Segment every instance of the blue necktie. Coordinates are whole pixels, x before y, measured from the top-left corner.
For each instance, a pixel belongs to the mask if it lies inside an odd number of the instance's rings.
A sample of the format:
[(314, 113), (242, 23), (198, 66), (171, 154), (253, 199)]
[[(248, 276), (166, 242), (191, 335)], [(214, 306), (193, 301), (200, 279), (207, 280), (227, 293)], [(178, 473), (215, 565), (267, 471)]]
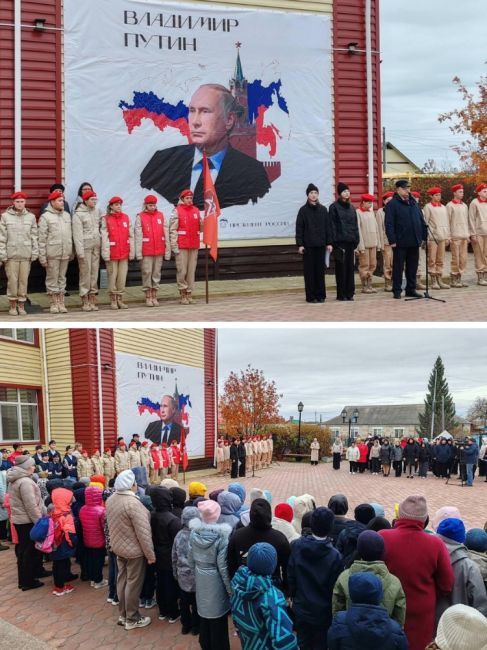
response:
[(169, 428), (168, 424), (167, 426), (166, 424), (163, 429), (163, 437), (162, 442), (165, 443), (163, 442), (167, 443), (167, 439)]

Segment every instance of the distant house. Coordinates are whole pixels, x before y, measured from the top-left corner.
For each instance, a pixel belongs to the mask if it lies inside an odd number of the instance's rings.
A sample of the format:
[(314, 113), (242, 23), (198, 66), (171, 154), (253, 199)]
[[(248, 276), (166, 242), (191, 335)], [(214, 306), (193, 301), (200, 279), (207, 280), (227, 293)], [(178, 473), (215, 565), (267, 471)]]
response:
[(407, 437), (416, 435), (419, 430), (419, 414), (424, 412), (424, 404), (402, 404), (398, 405), (345, 405), (344, 410), (348, 413), (345, 422), (340, 414), (322, 424), (330, 428), (333, 436), (341, 435), (343, 442), (347, 441), (349, 430), (348, 420), (353, 414), (356, 408), (358, 411), (357, 423), (351, 423), (351, 437), (355, 438), (359, 436), (363, 438), (376, 435), (381, 437), (396, 438), (400, 439), (405, 436)]
[(404, 154), (391, 143), (386, 141), (385, 154), (385, 165), (383, 169), (383, 176), (391, 175), (420, 173), (421, 169)]

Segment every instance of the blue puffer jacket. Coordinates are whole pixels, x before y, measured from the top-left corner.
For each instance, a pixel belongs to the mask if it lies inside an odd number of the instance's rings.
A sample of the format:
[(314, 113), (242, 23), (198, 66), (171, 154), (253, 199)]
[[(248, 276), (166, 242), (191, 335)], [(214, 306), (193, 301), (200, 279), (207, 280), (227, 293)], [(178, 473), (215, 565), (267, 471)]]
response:
[(347, 611), (338, 612), (328, 632), (328, 650), (387, 650), (408, 650), (409, 646), (407, 639), (399, 624), (390, 618), (386, 609), (378, 604), (382, 599), (382, 585), (380, 579), (372, 573), (360, 573), (351, 574), (349, 581), (349, 589), (352, 605)]
[(477, 444), (473, 443), (472, 445), (465, 445), (465, 448), (463, 452), (463, 459), (462, 459), (465, 464), (475, 464), (478, 462), (479, 454), (479, 449)]
[(233, 592), (231, 602), (233, 619), (238, 632), (243, 650), (297, 650), (298, 646), (293, 631), (292, 623), (286, 611), (286, 603), (282, 592), (273, 585), (272, 576), (255, 575), (245, 566), (240, 566), (232, 581)]
[(407, 200), (402, 200), (396, 192), (392, 199), (387, 205), (385, 209), (385, 228), (387, 237), (390, 244), (395, 244), (399, 247), (419, 247), (426, 238), (426, 226), (421, 209), (416, 201), (413, 197), (409, 196)]
[(437, 462), (442, 463), (448, 463), (452, 456), (451, 447), (446, 444), (440, 444), (434, 446), (433, 457)]
[(240, 519), (237, 514), (240, 510), (241, 506), (241, 501), (238, 495), (230, 492), (231, 491), (223, 491), (218, 496), (218, 502), (221, 508), (221, 514), (218, 520), (218, 524), (224, 523), (229, 524), (233, 528), (239, 523)]

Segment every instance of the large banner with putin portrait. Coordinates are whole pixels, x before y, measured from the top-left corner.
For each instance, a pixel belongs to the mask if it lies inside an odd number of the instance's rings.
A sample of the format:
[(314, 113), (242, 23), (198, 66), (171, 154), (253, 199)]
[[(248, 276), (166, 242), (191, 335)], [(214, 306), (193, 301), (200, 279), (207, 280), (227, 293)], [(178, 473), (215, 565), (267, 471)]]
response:
[(185, 433), (186, 446), (189, 457), (204, 456), (205, 446), (204, 369), (180, 364), (169, 363), (159, 359), (152, 359), (142, 356), (116, 352), (116, 379), (118, 434), (128, 442), (135, 433), (139, 434), (141, 441), (156, 442), (160, 444), (165, 441), (170, 445), (173, 439), (179, 444), (183, 429)]
[(296, 214), (306, 199), (305, 190), (310, 181), (320, 188), (322, 203), (332, 201), (331, 27), (330, 16), (206, 4), (174, 4), (160, 0), (70, 0), (64, 3), (65, 51), (65, 159), (68, 199), (74, 200), (79, 185), (86, 180), (94, 185), (103, 208), (111, 195), (121, 195), (124, 200), (123, 209), (134, 219), (146, 194), (156, 194), (160, 208), (168, 217), (182, 190), (189, 188), (194, 192), (194, 203), (203, 210), (202, 154), (205, 150), (222, 211), (219, 232), (220, 240), (290, 237), (294, 235)]

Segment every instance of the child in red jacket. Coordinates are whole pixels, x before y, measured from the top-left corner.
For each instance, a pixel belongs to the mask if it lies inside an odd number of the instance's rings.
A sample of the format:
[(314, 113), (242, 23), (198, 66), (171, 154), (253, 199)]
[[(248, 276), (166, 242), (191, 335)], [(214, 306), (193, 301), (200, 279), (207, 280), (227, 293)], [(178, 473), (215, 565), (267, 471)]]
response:
[(129, 260), (134, 260), (134, 231), (129, 216), (121, 211), (123, 200), (116, 196), (110, 199), (107, 209), (107, 213), (101, 220), (101, 253), (106, 265), (108, 277), (108, 285), (111, 303), (110, 308), (114, 310), (129, 308), (123, 301), (123, 293), (125, 289)]
[(85, 491), (85, 505), (81, 507), (79, 515), (83, 532), (83, 540), (86, 550), (86, 560), (88, 577), (91, 581), (91, 586), (98, 589), (108, 586), (108, 581), (103, 579), (103, 568), (105, 556), (105, 533), (104, 529), (105, 517), (105, 508), (103, 500), (103, 490), (98, 487), (87, 487)]

